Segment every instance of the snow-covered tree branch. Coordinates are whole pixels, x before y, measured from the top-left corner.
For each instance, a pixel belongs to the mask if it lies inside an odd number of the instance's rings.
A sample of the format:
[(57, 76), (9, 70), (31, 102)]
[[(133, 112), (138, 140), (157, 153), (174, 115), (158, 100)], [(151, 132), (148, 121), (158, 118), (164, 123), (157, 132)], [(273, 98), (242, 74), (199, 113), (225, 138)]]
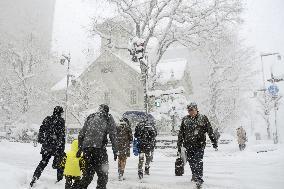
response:
[[(109, 0), (109, 2), (115, 4), (117, 8), (118, 16), (113, 21), (115, 27), (121, 27), (121, 32), (126, 32), (131, 34), (132, 38), (137, 37), (145, 39), (144, 48), (148, 52), (151, 68), (152, 78), (156, 73), (156, 67), (166, 50), (174, 43), (178, 43), (188, 47), (194, 47), (198, 46), (206, 41), (211, 40), (220, 36), (221, 31), (229, 25), (236, 23), (240, 21), (239, 15), (242, 9), (242, 0), (212, 0), (208, 1), (190, 0), (150, 0), (146, 1), (136, 0)], [(106, 35), (100, 32), (96, 29), (98, 25), (95, 22), (94, 27), (94, 31), (102, 37), (109, 40), (110, 42), (113, 41), (111, 31)], [(130, 27), (121, 26), (123, 25), (121, 21), (125, 21), (132, 26)], [(122, 45), (124, 44), (116, 44), (116, 46)]]
[(253, 71), (252, 64), (254, 60), (254, 51), (244, 45), (235, 32), (226, 32), (223, 37), (207, 44), (206, 48), (202, 49), (203, 53), (207, 56), (209, 67), (208, 81), (209, 93), (208, 105), (209, 109), (209, 115), (214, 126), (223, 129), (236, 121), (241, 114), (241, 109), (245, 108), (244, 103), (243, 96), (247, 91), (251, 91), (252, 79), (256, 72)]
[(39, 48), (34, 45), (36, 43), (32, 40), (36, 40), (31, 35), (28, 39), (24, 41), (22, 46), (18, 45), (21, 43), (5, 43), (1, 41), (0, 46), (1, 77), (1, 88), (0, 97), (5, 103), (5, 109), (2, 105), (2, 109), (6, 111), (1, 115), (12, 120), (17, 119), (19, 114), (24, 114), (28, 112), (30, 108), (34, 104), (38, 104), (33, 101), (41, 95), (40, 93), (42, 86), (39, 82), (41, 76), (41, 72), (44, 68), (44, 56), (41, 52)]

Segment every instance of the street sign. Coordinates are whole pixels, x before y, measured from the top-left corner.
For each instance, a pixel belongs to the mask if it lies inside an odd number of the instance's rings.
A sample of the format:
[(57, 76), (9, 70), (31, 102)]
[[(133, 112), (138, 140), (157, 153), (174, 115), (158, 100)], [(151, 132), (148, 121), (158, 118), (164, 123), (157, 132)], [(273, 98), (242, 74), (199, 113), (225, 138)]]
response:
[(161, 99), (156, 99), (155, 101), (155, 105), (156, 107), (160, 107), (161, 105)]
[(271, 85), (268, 87), (268, 91), (272, 96), (276, 96), (279, 91), (279, 88), (275, 85)]

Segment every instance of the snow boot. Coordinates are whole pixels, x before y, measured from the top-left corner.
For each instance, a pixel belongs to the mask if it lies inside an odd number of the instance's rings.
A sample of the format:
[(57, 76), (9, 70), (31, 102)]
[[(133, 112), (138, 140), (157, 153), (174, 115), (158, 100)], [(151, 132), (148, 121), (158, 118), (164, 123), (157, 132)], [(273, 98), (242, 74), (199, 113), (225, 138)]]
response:
[(35, 176), (33, 176), (32, 181), (31, 180), (30, 184), (31, 189), (34, 185), (37, 179)]
[(120, 181), (124, 180), (123, 176), (124, 172), (124, 170), (120, 170), (118, 171), (119, 173), (119, 181)]
[(124, 180), (123, 179), (123, 178), (122, 174), (119, 174), (118, 179), (120, 181)]
[(192, 175), (191, 182), (196, 182), (196, 179), (194, 175)]
[(138, 173), (139, 180), (140, 179), (144, 178), (143, 177), (143, 170), (139, 170)]
[(150, 175), (149, 172), (149, 168), (151, 167), (145, 167), (145, 175)]
[(202, 183), (197, 181), (196, 184), (196, 188), (198, 189), (202, 189)]

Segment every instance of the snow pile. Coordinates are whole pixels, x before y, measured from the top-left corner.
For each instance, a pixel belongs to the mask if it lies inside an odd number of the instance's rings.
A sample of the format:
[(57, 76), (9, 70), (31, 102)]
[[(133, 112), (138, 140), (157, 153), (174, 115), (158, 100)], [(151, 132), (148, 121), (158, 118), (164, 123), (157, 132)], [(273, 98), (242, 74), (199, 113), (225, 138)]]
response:
[[(214, 151), (211, 147), (205, 148), (204, 163), (204, 188), (209, 189), (278, 189), (282, 189), (284, 184), (284, 150), (283, 145), (273, 145), (273, 151), (257, 153), (255, 148), (263, 148), (270, 149), (271, 146), (265, 144), (248, 146), (244, 151), (240, 152), (236, 143), (219, 145), (219, 151)], [(154, 160), (151, 164), (150, 173), (149, 177), (146, 174), (141, 182), (137, 177), (137, 169), (138, 157), (132, 155), (127, 161), (125, 173), (126, 180), (122, 181), (118, 181), (117, 168), (117, 163), (112, 160), (113, 155), (111, 148), (108, 148), (110, 168), (109, 173), (109, 180), (107, 188), (112, 189), (170, 189), (174, 188), (185, 189), (195, 188), (194, 183), (190, 182), (191, 176), (189, 165), (185, 166), (185, 175), (177, 178), (174, 174), (174, 164), (176, 157), (176, 149), (156, 149), (154, 155)], [(35, 169), (41, 158), (40, 146), (34, 147), (30, 144), (20, 143), (0, 142), (0, 182), (2, 187), (12, 189), (22, 189), (27, 188)], [(64, 180), (55, 184), (56, 178), (56, 172), (51, 166), (51, 161), (34, 187), (36, 189), (57, 189), (64, 188)], [(94, 179), (89, 188), (95, 188), (97, 177), (95, 174)], [(65, 149), (70, 149), (67, 145)]]

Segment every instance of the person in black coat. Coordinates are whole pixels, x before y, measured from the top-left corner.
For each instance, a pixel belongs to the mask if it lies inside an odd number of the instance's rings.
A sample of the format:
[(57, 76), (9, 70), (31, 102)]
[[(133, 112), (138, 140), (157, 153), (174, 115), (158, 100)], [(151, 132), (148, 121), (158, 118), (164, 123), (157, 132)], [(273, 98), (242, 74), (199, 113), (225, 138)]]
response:
[(42, 158), (33, 175), (30, 185), (32, 187), (34, 184), (39, 178), (44, 169), (47, 165), (49, 161), (52, 156), (54, 157), (52, 167), (57, 170), (57, 181), (59, 181), (63, 179), (63, 171), (61, 167), (60, 169), (60, 163), (64, 154), (65, 146), (65, 120), (61, 117), (63, 113), (64, 112), (62, 107), (58, 106), (57, 105), (54, 109), (53, 114), (52, 116), (47, 116), (43, 121), (41, 126), (40, 127), (38, 137), (38, 142), (43, 145), (42, 146), (41, 150)]
[(197, 107), (197, 104), (193, 102), (187, 105), (188, 115), (183, 118), (182, 121), (179, 132), (177, 145), (179, 154), (181, 153), (181, 149), (182, 145), (186, 150), (187, 157), (192, 173), (192, 182), (196, 182), (197, 188), (201, 188), (203, 181), (202, 176), (203, 178), (203, 161), (204, 151), (206, 144), (206, 133), (207, 133), (212, 143), (213, 147), (216, 151), (218, 149), (218, 145), (211, 125), (207, 117), (207, 116), (200, 114)]
[(146, 159), (145, 166), (145, 170), (144, 174), (149, 175), (150, 163), (153, 158), (152, 157), (153, 152), (155, 147), (155, 144), (156, 140), (155, 139), (157, 135), (157, 131), (154, 124), (149, 122), (147, 121), (149, 120), (144, 120), (137, 124), (136, 128), (135, 129), (134, 137), (139, 141), (139, 155), (138, 172), (138, 176), (140, 179), (143, 178), (143, 170), (144, 156), (145, 154)]

